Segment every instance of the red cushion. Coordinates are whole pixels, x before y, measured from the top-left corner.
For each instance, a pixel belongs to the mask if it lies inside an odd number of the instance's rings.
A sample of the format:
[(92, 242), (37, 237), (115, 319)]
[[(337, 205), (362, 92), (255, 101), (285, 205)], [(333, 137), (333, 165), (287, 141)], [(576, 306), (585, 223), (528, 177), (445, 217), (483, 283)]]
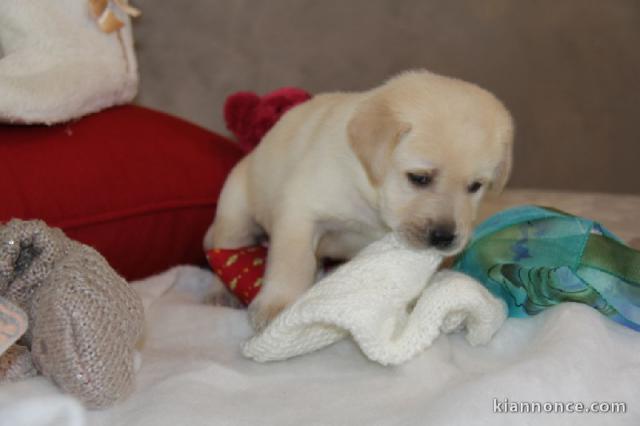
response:
[(202, 238), (213, 218), (217, 199), (226, 175), (243, 154), (235, 144), (220, 136), (177, 118), (138, 106), (124, 106), (107, 110), (70, 123), (49, 127), (0, 126), (0, 222), (15, 217), (26, 219), (39, 218), (53, 226), (60, 227), (71, 237), (94, 247), (103, 254), (115, 269), (128, 279), (140, 278), (163, 270), (175, 264), (206, 262), (202, 248)]

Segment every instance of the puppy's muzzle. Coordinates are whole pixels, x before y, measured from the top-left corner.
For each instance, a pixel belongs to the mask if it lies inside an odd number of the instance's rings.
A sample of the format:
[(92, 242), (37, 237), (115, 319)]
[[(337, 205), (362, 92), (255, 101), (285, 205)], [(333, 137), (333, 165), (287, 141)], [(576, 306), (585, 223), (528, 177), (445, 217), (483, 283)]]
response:
[(431, 246), (441, 250), (446, 250), (451, 248), (456, 240), (457, 236), (455, 232), (455, 227), (451, 225), (443, 225), (434, 228), (429, 231), (428, 236), (428, 241)]
[(403, 233), (407, 239), (413, 246), (421, 248), (433, 248), (439, 250), (445, 255), (449, 256), (460, 250), (464, 244), (464, 236), (459, 234), (454, 223), (447, 222), (431, 224), (425, 227), (415, 227), (405, 228)]

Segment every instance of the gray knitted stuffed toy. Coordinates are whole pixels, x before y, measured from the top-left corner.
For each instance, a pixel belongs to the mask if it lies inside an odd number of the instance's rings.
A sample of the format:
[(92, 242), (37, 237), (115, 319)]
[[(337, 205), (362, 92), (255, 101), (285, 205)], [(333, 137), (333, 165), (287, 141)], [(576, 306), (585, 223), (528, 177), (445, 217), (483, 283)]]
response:
[(25, 221), (14, 219), (0, 227), (0, 296), (23, 310), (28, 315), (28, 327), (22, 339), (0, 357), (0, 382), (34, 374), (33, 368), (56, 383), (62, 390), (79, 398), (90, 408), (102, 408), (112, 404), (130, 392), (134, 381), (134, 346), (143, 329), (143, 307), (138, 296), (96, 250), (67, 238), (61, 230), (50, 228), (42, 221)]

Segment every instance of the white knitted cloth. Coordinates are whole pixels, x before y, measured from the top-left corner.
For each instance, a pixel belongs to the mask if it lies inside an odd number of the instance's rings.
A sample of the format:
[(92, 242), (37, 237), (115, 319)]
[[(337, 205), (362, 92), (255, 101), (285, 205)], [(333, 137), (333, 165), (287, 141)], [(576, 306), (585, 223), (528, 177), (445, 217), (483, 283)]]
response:
[(311, 352), (329, 345), (350, 334), (367, 357), (384, 365), (403, 363), (428, 347), (441, 332), (448, 333), (466, 326), (466, 340), (473, 345), (487, 343), (506, 318), (506, 309), (503, 302), (492, 295), (479, 283), (466, 275), (451, 271), (435, 272), (443, 258), (433, 250), (417, 250), (406, 247), (393, 233), (366, 248), (356, 257), (316, 284), (301, 298), (284, 311), (260, 333), (244, 344), (242, 354), (259, 362), (281, 360)]

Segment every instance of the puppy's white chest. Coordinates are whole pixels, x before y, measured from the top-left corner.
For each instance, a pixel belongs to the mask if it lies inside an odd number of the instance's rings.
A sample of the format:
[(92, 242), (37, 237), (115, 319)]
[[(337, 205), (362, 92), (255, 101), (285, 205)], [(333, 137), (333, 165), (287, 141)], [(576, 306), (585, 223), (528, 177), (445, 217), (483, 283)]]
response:
[(319, 227), (320, 235), (316, 252), (319, 258), (349, 259), (356, 255), (362, 248), (379, 239), (389, 230), (384, 227), (379, 226), (375, 223), (369, 223), (357, 221), (341, 221), (335, 220), (321, 223)]

